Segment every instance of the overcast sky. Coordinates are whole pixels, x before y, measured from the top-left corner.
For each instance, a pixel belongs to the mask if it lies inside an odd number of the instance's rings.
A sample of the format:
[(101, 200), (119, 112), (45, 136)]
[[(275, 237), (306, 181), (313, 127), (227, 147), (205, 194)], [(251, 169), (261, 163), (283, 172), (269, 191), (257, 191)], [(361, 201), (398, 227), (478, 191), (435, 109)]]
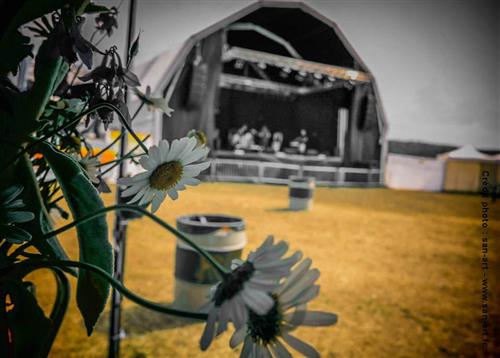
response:
[[(380, 0), (366, 1), (356, 0), (347, 1), (303, 0), (309, 5), (336, 22), (377, 79), (389, 126), (388, 139), (411, 140), (460, 145), (470, 144), (484, 148), (500, 148), (500, 92), (499, 88), (500, 74), (500, 6), (498, 1), (456, 0)], [(137, 28), (142, 30), (140, 54), (136, 63), (144, 61), (172, 46), (181, 42), (194, 33), (254, 2), (229, 0), (138, 0)], [(125, 31), (121, 31), (121, 38), (113, 38), (114, 42), (123, 43)], [(128, 0), (123, 0), (122, 15), (128, 7)], [(121, 30), (126, 27), (126, 18), (121, 18)], [(105, 4), (120, 3), (116, 1), (96, 1)]]

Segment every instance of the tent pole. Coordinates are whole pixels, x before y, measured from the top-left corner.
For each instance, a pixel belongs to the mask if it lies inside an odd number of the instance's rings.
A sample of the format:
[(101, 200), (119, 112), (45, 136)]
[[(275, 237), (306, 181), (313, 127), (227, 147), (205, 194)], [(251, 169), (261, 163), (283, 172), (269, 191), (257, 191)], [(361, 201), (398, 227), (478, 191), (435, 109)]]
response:
[[(127, 222), (118, 211), (115, 215), (115, 223), (113, 232), (114, 242), (114, 278), (123, 283), (124, 275), (126, 247), (127, 229)], [(120, 340), (122, 339), (121, 318), (121, 308), (122, 296), (113, 288), (111, 302), (108, 354), (108, 358), (115, 358), (119, 356)], [(130, 0), (129, 5), (127, 41), (125, 51), (125, 57), (128, 63), (129, 50), (133, 40), (132, 40), (135, 30), (136, 0)], [(126, 154), (127, 148), (128, 134), (122, 125), (121, 131), (120, 148), (120, 159)], [(118, 170), (118, 177), (122, 177), (126, 175), (126, 162), (122, 161), (119, 165)], [(119, 204), (122, 190), (117, 184), (116, 189), (116, 200)], [(127, 101), (128, 93), (128, 89), (125, 90), (125, 104)]]

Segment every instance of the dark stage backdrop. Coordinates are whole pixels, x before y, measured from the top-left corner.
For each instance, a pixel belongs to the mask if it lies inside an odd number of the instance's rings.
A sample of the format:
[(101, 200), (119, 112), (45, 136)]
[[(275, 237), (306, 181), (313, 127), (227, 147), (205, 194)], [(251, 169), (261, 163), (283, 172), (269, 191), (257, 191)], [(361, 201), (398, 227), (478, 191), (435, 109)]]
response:
[(246, 92), (221, 88), (218, 113), (216, 117), (216, 126), (220, 131), (222, 146), (227, 148), (227, 133), (232, 128), (238, 128), (245, 124), (250, 128), (260, 129), (263, 125), (267, 125), (271, 132), (281, 131), (284, 135), (284, 146), (287, 146), (289, 142), (299, 135), (300, 129), (306, 129), (309, 137), (308, 147), (316, 149), (322, 153), (333, 155), (337, 144), (337, 123), (338, 109), (342, 107), (349, 108), (350, 104), (350, 97), (348, 89), (338, 89), (326, 92), (301, 96), (287, 97), (269, 94)]

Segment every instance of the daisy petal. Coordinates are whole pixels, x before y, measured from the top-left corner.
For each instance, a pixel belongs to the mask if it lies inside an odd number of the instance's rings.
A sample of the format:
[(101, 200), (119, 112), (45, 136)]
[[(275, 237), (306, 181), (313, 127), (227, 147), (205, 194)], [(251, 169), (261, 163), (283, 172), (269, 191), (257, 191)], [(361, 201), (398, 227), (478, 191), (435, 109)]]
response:
[(320, 288), (318, 285), (313, 285), (315, 286), (311, 286), (302, 292), (297, 296), (290, 301), (289, 302), (284, 299), (282, 299), (283, 309), (285, 309), (289, 307), (290, 306), (295, 306), (308, 303), (310, 301), (318, 296)]
[(214, 307), (210, 312), (208, 316), (204, 330), (202, 336), (200, 340), (200, 349), (204, 351), (205, 350), (209, 347), (214, 337), (215, 330), (215, 326), (218, 313), (218, 309)]
[(276, 282), (259, 280), (258, 282), (254, 282), (250, 280), (244, 285), (249, 288), (262, 291), (269, 292), (273, 291), (276, 287), (277, 286)]
[(140, 182), (133, 185), (129, 187), (125, 190), (122, 193), (122, 197), (128, 197), (133, 195), (140, 191), (143, 187), (147, 185), (147, 183), (145, 180), (144, 182)]
[(134, 182), (131, 177), (122, 177), (117, 179), (117, 184), (119, 185), (128, 186), (134, 184)]
[(232, 336), (229, 343), (231, 348), (235, 348), (236, 347), (242, 343), (246, 335), (247, 331), (247, 327), (245, 326), (235, 331)]
[(199, 160), (207, 156), (209, 149), (207, 148), (197, 148), (190, 153), (186, 154), (182, 160), (183, 164), (185, 165), (190, 164)]
[(157, 192), (152, 201), (152, 211), (153, 213), (157, 211), (161, 204), (164, 200), (166, 196), (166, 194), (165, 193), (160, 191), (161, 192)]
[(147, 187), (148, 189), (143, 196), (139, 202), (139, 205), (145, 205), (150, 203), (154, 195), (154, 191), (151, 188)]
[(150, 158), (157, 163), (162, 163), (160, 155), (160, 151), (158, 147), (154, 145), (149, 148), (149, 153), (148, 153)]
[(266, 347), (268, 346), (263, 346), (261, 352), (261, 356), (264, 358), (273, 358), (268, 348)]
[(287, 344), (289, 345), (297, 351), (304, 355), (305, 357), (312, 358), (319, 358), (320, 356), (318, 352), (312, 346), (293, 336), (288, 334), (289, 333), (284, 332), (283, 337)]
[(336, 314), (326, 312), (318, 311), (297, 311), (290, 314), (285, 314), (284, 319), (292, 324), (296, 326), (300, 325), (309, 326), (326, 326), (333, 325), (337, 323), (338, 318)]
[(292, 356), (285, 347), (280, 341), (276, 339), (271, 346), (271, 348), (273, 352), (275, 357), (280, 358), (292, 358)]
[(293, 269), (291, 273), (288, 277), (284, 283), (276, 292), (279, 295), (285, 291), (289, 288), (294, 286), (295, 284), (309, 268), (312, 264), (312, 260), (310, 258), (306, 258), (308, 259), (303, 260), (297, 267)]
[(165, 139), (164, 139), (159, 142), (159, 144), (160, 156), (162, 160), (162, 162), (166, 162), (167, 160), (168, 155), (169, 151), (169, 146), (170, 148), (168, 141)]
[(218, 324), (216, 332), (216, 336), (218, 336), (227, 330), (227, 325), (229, 317), (228, 312), (228, 310), (222, 309), (219, 312)]
[(174, 139), (171, 143), (169, 152), (168, 153), (166, 161), (168, 162), (178, 158), (178, 154), (179, 154), (183, 147), (182, 143), (177, 139)]
[(238, 329), (239, 329), (245, 325), (247, 321), (248, 317), (248, 312), (243, 299), (240, 292), (240, 294), (234, 297), (233, 299), (234, 303), (233, 306), (234, 318), (235, 318), (233, 322), (237, 330)]
[(253, 349), (254, 342), (252, 342), (252, 340), (250, 336), (246, 336), (242, 350), (241, 355), (240, 353), (240, 358), (247, 358), (251, 357)]
[(151, 172), (147, 171), (145, 172), (139, 173), (131, 177), (132, 182), (135, 183), (139, 182), (145, 179), (148, 179), (151, 174)]
[(245, 285), (245, 288), (241, 292), (241, 296), (250, 309), (251, 309), (259, 315), (264, 315), (268, 313), (270, 309), (274, 306), (274, 301), (270, 295), (264, 292), (250, 288)]
[(178, 194), (177, 190), (173, 189), (171, 189), (167, 191), (168, 195), (174, 200), (177, 200), (178, 198)]
[(142, 189), (130, 200), (126, 203), (130, 204), (134, 203), (138, 201), (142, 198), (145, 193), (149, 190), (149, 186), (145, 185), (147, 186), (142, 187)]
[(195, 147), (197, 143), (197, 142), (196, 138), (192, 137), (187, 139), (183, 149), (182, 150), (177, 156), (177, 157), (182, 163), (184, 157), (192, 152)]
[(198, 185), (201, 181), (199, 179), (193, 178), (187, 178), (183, 180), (186, 185), (194, 186)]
[(301, 251), (297, 251), (291, 256), (285, 259), (279, 260), (263, 263), (256, 263), (254, 264), (255, 268), (260, 270), (263, 269), (274, 269), (281, 266), (292, 266), (302, 258), (302, 253)]
[(157, 168), (158, 163), (151, 159), (147, 156), (144, 156), (139, 159), (139, 162), (143, 168), (147, 170), (152, 171)]
[(210, 165), (210, 161), (205, 161), (207, 162), (203, 162), (195, 164), (191, 164), (184, 167), (184, 172), (186, 176), (196, 176), (201, 172), (207, 169)]
[(284, 302), (290, 302), (294, 299), (304, 290), (313, 284), (319, 277), (320, 274), (318, 269), (314, 269), (307, 272), (298, 280), (294, 286), (290, 288), (279, 297)]

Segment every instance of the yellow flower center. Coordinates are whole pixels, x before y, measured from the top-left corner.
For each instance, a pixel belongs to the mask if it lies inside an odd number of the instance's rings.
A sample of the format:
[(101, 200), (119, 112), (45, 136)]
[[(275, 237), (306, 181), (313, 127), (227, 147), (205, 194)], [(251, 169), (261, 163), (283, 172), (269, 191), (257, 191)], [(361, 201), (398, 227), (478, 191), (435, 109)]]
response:
[(159, 166), (154, 170), (149, 179), (150, 185), (153, 188), (159, 190), (167, 190), (172, 188), (178, 183), (182, 176), (183, 172), (183, 166), (181, 162), (177, 161), (173, 161), (164, 163)]

